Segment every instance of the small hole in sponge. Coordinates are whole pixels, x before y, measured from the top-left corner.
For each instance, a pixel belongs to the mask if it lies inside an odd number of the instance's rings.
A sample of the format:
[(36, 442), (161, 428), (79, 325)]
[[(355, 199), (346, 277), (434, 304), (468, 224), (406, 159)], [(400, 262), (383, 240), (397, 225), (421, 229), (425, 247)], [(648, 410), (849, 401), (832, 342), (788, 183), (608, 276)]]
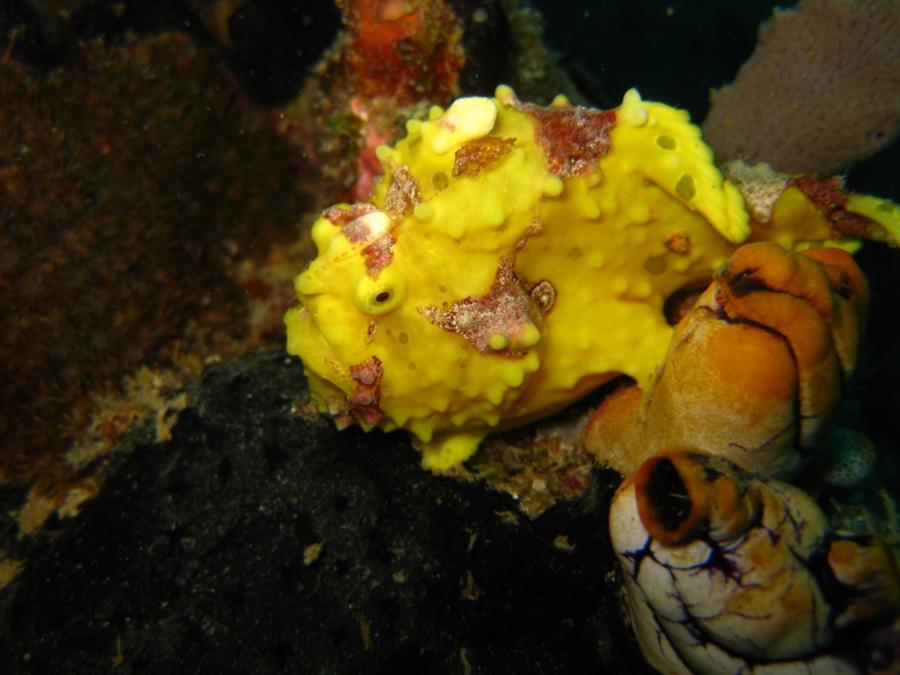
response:
[(675, 186), (675, 192), (678, 197), (687, 201), (692, 200), (696, 193), (693, 177), (689, 174), (684, 174), (678, 181)]

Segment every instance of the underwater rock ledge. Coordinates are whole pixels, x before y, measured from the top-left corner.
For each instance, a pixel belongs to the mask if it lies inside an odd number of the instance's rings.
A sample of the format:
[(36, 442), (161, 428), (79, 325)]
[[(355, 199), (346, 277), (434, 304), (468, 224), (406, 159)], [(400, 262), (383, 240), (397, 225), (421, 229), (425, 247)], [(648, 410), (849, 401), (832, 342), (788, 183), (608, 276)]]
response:
[(423, 473), (403, 434), (364, 434), (355, 429), (338, 434), (328, 420), (301, 418), (293, 407), (306, 396), (301, 364), (276, 350), (210, 366), (201, 377), (168, 442), (142, 445), (132, 452), (113, 453), (104, 489), (75, 519), (54, 523), (50, 538), (32, 553), (25, 571), (0, 596), (0, 668), (3, 673), (194, 672), (382, 672), (412, 669), (431, 673), (647, 672), (616, 609), (618, 578), (605, 522), (616, 475), (602, 472), (581, 501), (557, 505), (533, 521), (517, 513), (514, 500), (483, 485)]

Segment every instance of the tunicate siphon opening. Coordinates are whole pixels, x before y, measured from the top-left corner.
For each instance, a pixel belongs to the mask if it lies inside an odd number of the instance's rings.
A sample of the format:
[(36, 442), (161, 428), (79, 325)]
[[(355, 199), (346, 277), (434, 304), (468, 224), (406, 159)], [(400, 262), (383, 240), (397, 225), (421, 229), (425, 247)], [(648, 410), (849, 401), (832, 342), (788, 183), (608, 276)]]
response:
[(645, 487), (647, 502), (651, 507), (653, 517), (662, 528), (669, 532), (675, 532), (691, 515), (691, 499), (685, 484), (672, 461), (664, 457), (653, 466)]
[(693, 282), (678, 289), (668, 296), (664, 303), (663, 310), (667, 323), (671, 326), (678, 324), (691, 310), (708, 285), (710, 281), (704, 281), (700, 282)]

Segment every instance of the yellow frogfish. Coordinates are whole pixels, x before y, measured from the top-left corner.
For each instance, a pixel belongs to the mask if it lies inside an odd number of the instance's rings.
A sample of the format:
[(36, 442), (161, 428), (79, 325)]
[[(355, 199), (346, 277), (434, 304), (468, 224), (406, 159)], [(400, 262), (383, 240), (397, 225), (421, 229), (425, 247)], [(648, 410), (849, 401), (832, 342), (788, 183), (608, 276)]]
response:
[(299, 302), (286, 312), (287, 350), (303, 360), (313, 403), (342, 425), (408, 430), (423, 453), (423, 466), (443, 471), (468, 458), (488, 433), (545, 417), (620, 374), (633, 378), (642, 388), (650, 384), (666, 355), (673, 329), (666, 315), (666, 302), (681, 290), (705, 285), (738, 244), (752, 238), (771, 239), (788, 248), (835, 237), (836, 223), (880, 221), (900, 233), (900, 216), (896, 205), (867, 196), (843, 196), (836, 219), (827, 183), (796, 184), (780, 178), (725, 178), (686, 112), (627, 93), (620, 107), (607, 112), (572, 106), (562, 98), (545, 107), (521, 103), (508, 87), (498, 87), (495, 97), (460, 98), (445, 110), (433, 107), (427, 120), (409, 120), (403, 140), (377, 150), (385, 173), (368, 202), (330, 207), (311, 227), (318, 255), (294, 283)]

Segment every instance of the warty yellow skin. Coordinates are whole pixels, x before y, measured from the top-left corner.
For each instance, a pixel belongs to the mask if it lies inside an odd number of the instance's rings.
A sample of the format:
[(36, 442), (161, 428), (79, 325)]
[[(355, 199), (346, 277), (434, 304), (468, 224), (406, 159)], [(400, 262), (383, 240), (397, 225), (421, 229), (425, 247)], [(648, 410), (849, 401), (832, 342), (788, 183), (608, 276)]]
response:
[[(410, 430), (428, 468), (442, 471), (468, 458), (488, 432), (525, 423), (555, 411), (621, 373), (647, 387), (665, 358), (672, 332), (662, 310), (666, 299), (679, 288), (704, 283), (750, 233), (743, 197), (722, 175), (686, 112), (642, 99), (633, 89), (606, 119), (610, 124), (603, 146), (583, 152), (552, 145), (580, 123), (599, 124), (599, 112), (572, 108), (562, 99), (545, 109), (520, 104), (509, 88), (499, 87), (495, 98), (462, 98), (445, 111), (435, 107), (427, 121), (410, 120), (404, 140), (378, 150), (385, 172), (367, 207), (343, 205), (325, 212), (312, 227), (318, 255), (294, 283), (300, 303), (285, 314), (289, 352), (303, 359), (314, 403), (343, 423)], [(805, 214), (803, 237), (828, 238), (829, 227), (812, 209), (813, 225)], [(460, 167), (460, 156), (479, 155), (475, 168)], [(792, 246), (797, 238), (779, 229), (780, 244)], [(803, 199), (781, 217), (810, 207)], [(380, 245), (381, 257), (373, 263), (372, 247)]]

